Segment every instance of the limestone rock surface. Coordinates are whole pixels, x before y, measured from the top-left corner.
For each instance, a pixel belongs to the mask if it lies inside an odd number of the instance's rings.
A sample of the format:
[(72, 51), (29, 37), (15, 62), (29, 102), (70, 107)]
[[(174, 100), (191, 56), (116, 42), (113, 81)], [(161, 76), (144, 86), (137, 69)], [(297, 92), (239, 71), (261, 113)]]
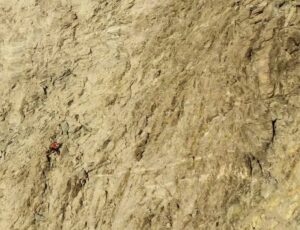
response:
[[(37, 230), (43, 229), (56, 230), (110, 229), (115, 230), (155, 229), (196, 230), (216, 229), (233, 230), (300, 229), (300, 14), (300, 2), (296, 0), (49, 0), (0, 0), (0, 229)], [(60, 154), (46, 152), (53, 141), (61, 142)]]

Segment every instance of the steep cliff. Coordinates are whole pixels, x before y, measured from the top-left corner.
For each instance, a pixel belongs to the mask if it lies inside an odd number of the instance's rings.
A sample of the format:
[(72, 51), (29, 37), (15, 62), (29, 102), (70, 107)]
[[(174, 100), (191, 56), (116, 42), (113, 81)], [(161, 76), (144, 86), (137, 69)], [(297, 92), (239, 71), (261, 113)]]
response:
[[(115, 230), (154, 229), (300, 229), (300, 75), (300, 2), (291, 0), (91, 0), (84, 1), (75, 0), (0, 0), (0, 229), (111, 229)], [(59, 153), (46, 154), (53, 140), (63, 144)]]

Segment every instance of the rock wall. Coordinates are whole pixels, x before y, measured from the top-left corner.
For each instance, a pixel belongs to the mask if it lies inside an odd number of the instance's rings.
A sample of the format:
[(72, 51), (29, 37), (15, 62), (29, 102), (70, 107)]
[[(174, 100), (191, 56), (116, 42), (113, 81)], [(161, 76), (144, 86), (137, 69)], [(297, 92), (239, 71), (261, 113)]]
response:
[[(90, 0), (85, 1), (75, 0), (0, 0), (0, 229), (79, 229), (129, 229), (227, 229), (299, 229), (300, 221), (300, 60), (299, 56), (300, 34), (300, 2), (295, 0)], [(53, 140), (63, 144), (59, 154), (46, 152)]]

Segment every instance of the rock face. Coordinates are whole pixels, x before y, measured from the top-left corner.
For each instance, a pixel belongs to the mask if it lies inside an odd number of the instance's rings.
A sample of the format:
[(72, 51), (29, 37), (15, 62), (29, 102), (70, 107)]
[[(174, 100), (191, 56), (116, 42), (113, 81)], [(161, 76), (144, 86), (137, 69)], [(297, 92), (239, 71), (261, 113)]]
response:
[[(264, 229), (299, 229), (300, 223), (300, 25), (300, 2), (295, 0), (117, 0), (47, 0), (0, 0), (0, 229), (72, 229), (76, 230), (93, 229), (133, 230), (138, 229)], [(46, 153), (53, 140), (62, 143), (59, 153)]]

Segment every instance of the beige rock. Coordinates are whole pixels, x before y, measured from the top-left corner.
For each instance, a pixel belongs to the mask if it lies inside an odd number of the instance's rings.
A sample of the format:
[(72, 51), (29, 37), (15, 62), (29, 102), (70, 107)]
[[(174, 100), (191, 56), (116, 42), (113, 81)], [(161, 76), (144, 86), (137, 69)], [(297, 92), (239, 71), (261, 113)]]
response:
[[(202, 0), (197, 1), (187, 0), (125, 0), (121, 1), (37, 0), (2, 1), (0, 7), (0, 229), (114, 229), (179, 229), (300, 229), (300, 198), (299, 193), (300, 151), (300, 120), (299, 9), (297, 1), (246, 0), (242, 1)], [(46, 153), (52, 140), (63, 143), (60, 155)]]

